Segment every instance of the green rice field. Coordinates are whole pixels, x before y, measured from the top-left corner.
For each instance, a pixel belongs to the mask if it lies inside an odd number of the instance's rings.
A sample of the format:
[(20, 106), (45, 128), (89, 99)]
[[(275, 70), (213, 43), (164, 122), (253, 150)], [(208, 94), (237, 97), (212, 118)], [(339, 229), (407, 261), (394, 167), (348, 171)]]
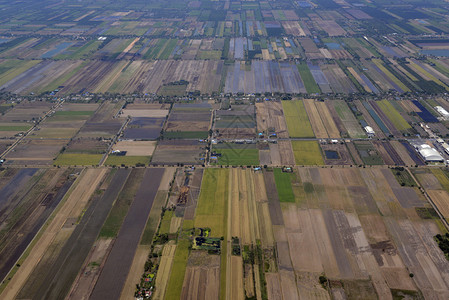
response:
[(303, 102), (300, 100), (296, 100), (294, 101), (282, 101), (282, 103), (285, 119), (287, 124), (288, 130), (290, 137), (315, 137), (306, 111)]
[(321, 150), (317, 141), (291, 141), (296, 164), (299, 165), (324, 165), (323, 156), (322, 158)]

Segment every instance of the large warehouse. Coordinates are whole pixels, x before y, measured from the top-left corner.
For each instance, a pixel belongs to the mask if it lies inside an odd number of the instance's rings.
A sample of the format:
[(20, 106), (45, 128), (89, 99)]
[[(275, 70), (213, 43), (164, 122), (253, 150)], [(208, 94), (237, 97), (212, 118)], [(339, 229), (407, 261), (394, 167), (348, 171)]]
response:
[(422, 144), (418, 146), (415, 146), (418, 152), (419, 152), (426, 162), (442, 162), (445, 160), (444, 159), (438, 151), (434, 148), (427, 144)]

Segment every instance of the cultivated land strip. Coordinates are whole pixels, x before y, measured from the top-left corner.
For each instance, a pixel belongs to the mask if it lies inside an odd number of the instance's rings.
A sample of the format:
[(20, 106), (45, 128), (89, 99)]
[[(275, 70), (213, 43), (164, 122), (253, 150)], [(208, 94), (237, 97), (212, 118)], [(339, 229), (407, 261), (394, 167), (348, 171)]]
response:
[[(48, 226), (43, 227), (37, 237), (37, 242), (32, 246), (32, 250), (24, 261), (0, 296), (5, 299), (14, 299), (17, 295), (24, 284), (45, 253), (47, 249), (59, 232), (68, 218), (72, 217), (76, 217), (81, 213), (80, 204), (87, 202), (88, 198), (104, 176), (106, 170), (92, 169), (88, 169), (83, 172), (69, 191), (65, 198), (61, 203), (62, 206), (56, 210), (50, 218)], [(88, 185), (89, 189), (85, 188)]]
[(102, 272), (92, 293), (89, 299), (119, 299), (123, 286), (126, 280), (132, 261), (149, 213), (164, 173), (164, 168), (151, 168), (146, 170), (141, 186), (130, 208), (112, 249), (103, 268)]
[(95, 240), (97, 237), (102, 225), (108, 214), (113, 202), (122, 188), (130, 172), (128, 169), (119, 169), (112, 180), (109, 188), (107, 189), (102, 197), (94, 196), (89, 207), (85, 212), (80, 221), (62, 249), (60, 254), (47, 274), (43, 283), (31, 297), (41, 299), (59, 299), (64, 298), (67, 294)]

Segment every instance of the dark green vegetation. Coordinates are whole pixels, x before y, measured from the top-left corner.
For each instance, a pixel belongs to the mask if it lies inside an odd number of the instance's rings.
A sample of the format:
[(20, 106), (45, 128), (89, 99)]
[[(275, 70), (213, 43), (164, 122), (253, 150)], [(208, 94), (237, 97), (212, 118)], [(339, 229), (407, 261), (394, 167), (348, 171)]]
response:
[(437, 213), (433, 208), (419, 207), (415, 207), (415, 210), (419, 217), (420, 217), (423, 219), (438, 219), (439, 217)]
[(444, 253), (447, 259), (449, 259), (449, 233), (447, 233), (443, 235), (439, 234), (434, 237), (436, 242), (438, 243), (438, 245), (440, 248)]
[(398, 167), (391, 169), (397, 180), (401, 186), (414, 187), (416, 186), (416, 183), (407, 170), (406, 170), (402, 167)]
[(391, 289), (391, 292), (394, 300), (403, 300), (407, 299), (414, 300), (422, 300), (424, 299), (421, 293), (417, 291), (405, 290)]

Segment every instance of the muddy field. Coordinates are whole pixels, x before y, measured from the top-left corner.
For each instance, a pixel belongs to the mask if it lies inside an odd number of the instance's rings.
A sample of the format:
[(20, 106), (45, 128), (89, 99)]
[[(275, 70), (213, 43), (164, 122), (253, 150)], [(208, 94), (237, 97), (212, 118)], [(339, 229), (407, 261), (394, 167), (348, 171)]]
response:
[[(361, 168), (335, 166), (331, 168), (293, 167), (293, 173), (285, 173), (280, 169), (265, 169), (261, 171), (239, 168), (207, 170), (205, 177), (201, 168), (196, 170), (178, 169), (169, 204), (175, 208), (168, 229), (177, 239), (158, 246), (162, 254), (156, 280), (157, 291), (155, 297), (159, 299), (173, 296), (174, 278), (178, 278), (176, 294), (185, 299), (213, 299), (229, 294), (234, 299), (265, 294), (271, 299), (277, 299), (281, 295), (288, 299), (330, 299), (331, 295), (318, 281), (323, 274), (329, 280), (332, 295), (339, 294), (341, 299), (349, 299), (354, 295), (363, 295), (363, 299), (392, 299), (392, 290), (411, 291), (432, 298), (446, 298), (449, 294), (449, 264), (432, 237), (442, 230), (437, 221), (417, 213), (417, 208), (430, 208), (429, 203), (417, 187), (401, 186), (390, 168), (382, 167)], [(132, 202), (116, 239), (95, 239), (114, 201), (130, 175), (130, 170), (88, 169), (74, 184), (73, 191), (65, 181), (70, 170), (53, 168), (46, 171), (26, 169), (21, 171), (0, 173), (1, 194), (11, 206), (20, 193), (29, 198), (32, 194), (22, 190), (40, 173), (44, 173), (40, 180), (47, 183), (40, 194), (40, 199), (47, 199), (48, 189), (60, 199), (71, 189), (71, 194), (53, 221), (34, 247), (33, 254), (25, 260), (2, 296), (59, 298), (68, 295), (71, 300), (89, 297), (96, 299), (107, 297), (128, 299), (122, 292), (132, 293), (133, 289), (129, 283), (129, 270), (142, 270), (132, 262), (142, 261), (149, 248), (136, 250), (153, 203), (145, 199), (155, 199), (163, 176), (163, 190), (167, 190), (173, 174), (164, 177), (164, 169), (142, 169), (143, 179)], [(413, 172), (444, 215), (449, 211), (444, 203), (449, 194), (442, 188), (447, 181), (437, 171), (418, 168)], [(220, 254), (212, 254), (205, 251), (189, 249), (190, 239), (185, 230), (196, 224), (198, 228), (208, 226), (212, 229), (212, 236), (224, 236)], [(349, 159), (345, 144), (321, 144), (323, 150), (335, 151)], [(183, 187), (189, 187), (186, 202), (179, 202)], [(82, 189), (87, 182), (93, 182), (88, 191)], [(245, 258), (259, 252), (252, 261)], [(53, 187), (60, 187), (65, 191), (60, 193)], [(40, 220), (33, 217), (26, 221)]]
[(158, 118), (162, 118), (167, 116), (170, 110), (165, 109), (164, 105), (159, 104), (155, 103), (140, 103), (138, 104), (130, 104), (126, 106), (126, 108), (121, 111), (120, 114), (121, 117), (141, 117)]
[(109, 144), (107, 141), (96, 138), (90, 137), (92, 138), (86, 138), (80, 137), (78, 138), (74, 138), (67, 144), (65, 152), (68, 153), (82, 153), (101, 154), (106, 152), (108, 148)]
[[(33, 250), (27, 257), (22, 259), (21, 267), (17, 271), (12, 279), (2, 293), (2, 297), (9, 299), (24, 296), (17, 296), (20, 291), (26, 286), (31, 287), (38, 281), (42, 279), (42, 274), (48, 271), (48, 268), (57, 257), (63, 246), (74, 229), (73, 224), (82, 212), (90, 197), (106, 173), (106, 170), (92, 169), (82, 172), (74, 184), (74, 188), (69, 190), (67, 194), (68, 198), (65, 200), (60, 208), (58, 207), (56, 215), (50, 221), (45, 230), (33, 246)], [(36, 268), (40, 268), (43, 267), (44, 272), (40, 271), (34, 272)]]
[[(308, 210), (299, 210), (295, 213), (293, 209), (283, 210), (286, 230), (289, 243), (292, 248), (297, 238), (312, 247), (317, 239), (316, 250), (304, 253), (304, 259), (297, 255), (291, 255), (295, 271), (306, 272), (325, 272), (326, 276), (333, 280), (343, 279), (350, 280), (352, 284), (344, 284), (346, 288), (353, 289), (355, 284), (361, 280), (367, 280), (369, 274), (375, 291), (379, 298), (386, 299), (391, 297), (389, 289), (414, 289), (414, 283), (421, 289), (426, 288), (419, 283), (430, 275), (426, 272), (415, 273), (414, 280), (407, 276), (407, 268), (419, 268), (419, 264), (408, 259), (417, 255), (425, 255), (438, 266), (440, 259), (433, 257), (436, 253), (431, 250), (422, 253), (417, 251), (423, 247), (436, 248), (431, 235), (421, 235), (424, 229), (432, 232), (437, 228), (434, 222), (426, 222), (413, 217), (408, 218), (408, 204), (422, 206), (426, 202), (413, 189), (408, 196), (405, 188), (400, 188), (389, 169), (368, 171), (336, 169), (332, 170), (305, 169), (300, 171), (301, 179), (304, 188), (309, 181), (314, 187), (305, 189)], [(387, 232), (397, 238), (398, 232), (406, 228), (394, 224), (408, 224), (407, 228), (424, 239), (417, 248), (402, 248), (404, 241), (390, 240)], [(304, 234), (289, 233), (292, 229), (304, 228)], [(311, 230), (305, 230), (308, 221), (315, 235), (305, 235)], [(394, 218), (384, 219), (378, 215), (377, 210)], [(309, 289), (320, 289), (308, 282)], [(388, 204), (387, 199), (394, 199), (395, 203)], [(346, 234), (347, 230), (352, 231), (352, 237)], [(364, 193), (366, 197), (359, 199), (360, 193)], [(380, 185), (385, 189), (379, 194)], [(416, 202), (410, 202), (414, 196)], [(347, 296), (350, 290), (345, 290)], [(327, 199), (334, 199), (330, 203)], [(327, 238), (325, 232), (329, 232)], [(355, 261), (364, 262), (360, 264)], [(357, 231), (352, 230), (357, 227)], [(402, 231), (402, 235), (407, 231)]]
[(169, 116), (166, 124), (164, 130), (169, 132), (200, 131), (208, 131), (211, 127), (211, 122), (212, 118), (211, 113), (211, 106), (206, 104), (204, 105), (200, 105), (192, 104), (194, 105), (184, 104), (176, 104), (172, 110)]
[[(66, 242), (61, 245), (60, 252), (49, 261), (44, 260), (40, 262), (31, 275), (34, 280), (31, 280), (26, 283), (19, 294), (19, 298), (26, 297), (60, 298), (65, 296), (69, 291), (84, 261), (96, 239), (103, 223), (118, 193), (121, 189), (130, 171), (125, 169), (121, 169), (116, 174), (112, 180), (109, 189), (106, 190), (102, 197), (98, 195), (92, 198), (92, 202), (86, 210), (78, 225), (76, 226)], [(67, 265), (65, 263), (69, 257), (71, 263)], [(70, 227), (74, 225), (75, 220), (71, 220), (72, 225)]]
[(215, 119), (214, 130), (218, 131), (218, 137), (234, 139), (250, 139), (256, 137), (256, 120), (255, 105), (236, 105), (230, 110), (220, 110), (215, 112)]
[(266, 101), (257, 103), (256, 104), (257, 128), (257, 132), (263, 132), (268, 135), (275, 133), (278, 138), (289, 138), (287, 127), (282, 108), (282, 103), (278, 102), (270, 102)]
[(167, 60), (162, 60), (153, 62), (137, 61), (132, 62), (127, 68), (127, 72), (122, 72), (111, 86), (110, 91), (115, 92), (131, 93), (133, 92), (152, 93), (156, 92), (162, 85), (182, 80), (189, 82), (186, 91), (192, 91), (199, 90), (203, 93), (211, 93), (218, 90), (222, 74), (223, 62), (219, 61), (205, 61), (185, 60), (181, 61)]
[(163, 127), (164, 121), (165, 123), (165, 118), (141, 117), (133, 117), (128, 124), (123, 133), (123, 138), (133, 140), (154, 140), (158, 138)]
[(26, 139), (19, 144), (19, 145), (15, 147), (13, 151), (9, 152), (7, 156), (8, 161), (7, 162), (8, 164), (31, 165), (35, 164), (38, 165), (49, 165), (53, 164), (53, 159), (58, 155), (61, 150), (69, 141), (68, 139), (54, 140), (44, 140)]
[(39, 94), (43, 92), (51, 91), (57, 89), (59, 86), (57, 81), (78, 68), (84, 63), (81, 61), (55, 61), (47, 60), (38, 64), (11, 80), (1, 87), (11, 92), (19, 94), (28, 94), (32, 92)]
[(18, 104), (14, 105), (12, 109), (8, 110), (5, 114), (0, 116), (0, 122), (30, 122), (34, 119), (37, 119), (43, 115), (50, 110), (52, 104), (47, 102), (33, 102), (23, 101)]
[(201, 164), (205, 161), (203, 159), (205, 152), (205, 144), (199, 142), (195, 140), (165, 140), (159, 142), (153, 155), (151, 163), (154, 164), (176, 164), (180, 163), (189, 164)]
[(292, 146), (290, 141), (286, 140), (279, 140), (278, 143), (279, 150), (279, 154), (281, 158), (281, 164), (284, 165), (294, 165), (295, 163), (295, 158), (293, 152)]
[(163, 167), (158, 169), (147, 169), (143, 178), (142, 183), (129, 209), (129, 211), (122, 225), (119, 233), (96, 284), (90, 296), (91, 299), (119, 298), (133, 260), (136, 248), (144, 228), (160, 183), (164, 171)]
[(189, 256), (186, 273), (181, 295), (182, 299), (218, 299), (219, 291), (220, 267), (220, 256), (207, 255), (207, 253), (202, 251), (198, 251)]

